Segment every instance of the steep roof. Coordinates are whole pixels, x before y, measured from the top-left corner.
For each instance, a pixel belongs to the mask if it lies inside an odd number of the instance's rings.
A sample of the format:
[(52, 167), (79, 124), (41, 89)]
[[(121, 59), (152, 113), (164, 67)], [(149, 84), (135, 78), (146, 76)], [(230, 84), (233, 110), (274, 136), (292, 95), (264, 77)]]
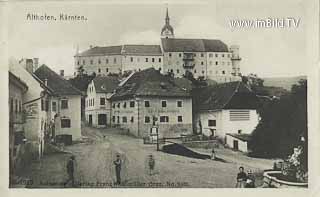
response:
[(215, 85), (207, 86), (208, 87), (194, 89), (192, 93), (195, 112), (197, 110), (210, 110), (233, 109), (256, 109), (259, 101), (256, 95), (249, 89), (247, 87), (244, 83), (240, 82), (231, 82), (229, 83), (224, 83)]
[(228, 52), (228, 48), (227, 45), (220, 40), (199, 39), (188, 39), (168, 38), (163, 38), (161, 39), (162, 45), (162, 49), (163, 47), (164, 52)]
[(98, 76), (93, 79), (93, 80), (96, 92), (99, 93), (113, 93), (113, 92), (118, 86), (118, 85), (120, 82), (119, 78), (114, 76)]
[(121, 53), (122, 46), (118, 45), (120, 46), (111, 46), (101, 47), (97, 46), (89, 49), (75, 56), (88, 56), (109, 55), (120, 55)]
[(162, 53), (160, 45), (124, 45), (122, 50), (122, 54), (127, 55), (154, 55), (159, 56), (157, 55), (162, 55)]
[(138, 96), (146, 96), (167, 97), (190, 97), (190, 95), (187, 91), (183, 89), (174, 82), (173, 78), (163, 75), (157, 70), (153, 68), (149, 68), (139, 72), (134, 73), (124, 84), (117, 89), (115, 94), (110, 99), (116, 100)]
[(34, 73), (34, 75), (39, 78), (42, 82), (45, 82), (45, 79), (47, 79), (47, 86), (52, 90), (54, 94), (59, 95), (81, 95), (81, 91), (71, 85), (71, 83), (70, 83), (62, 77), (53, 71), (48, 67), (45, 65), (41, 65)]

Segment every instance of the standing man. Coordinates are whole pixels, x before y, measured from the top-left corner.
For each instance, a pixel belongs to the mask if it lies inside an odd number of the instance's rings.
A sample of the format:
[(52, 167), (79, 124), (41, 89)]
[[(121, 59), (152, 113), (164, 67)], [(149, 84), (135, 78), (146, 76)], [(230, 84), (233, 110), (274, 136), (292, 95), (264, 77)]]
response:
[(216, 154), (214, 148), (213, 146), (211, 156), (211, 160), (215, 160), (216, 158)]
[(121, 168), (122, 162), (120, 158), (120, 156), (121, 155), (117, 154), (116, 159), (114, 162), (116, 174), (116, 184), (120, 185), (121, 183), (121, 173), (120, 175), (121, 171)]
[(149, 174), (150, 176), (154, 174), (155, 160), (152, 154), (151, 155), (150, 153), (148, 162), (149, 168)]
[(239, 173), (237, 175), (237, 182), (236, 187), (239, 188), (244, 188), (246, 183), (247, 177), (247, 175), (244, 171), (244, 167), (240, 166), (242, 167), (239, 167)]
[(74, 186), (74, 163), (75, 157), (72, 155), (69, 160), (67, 164), (67, 169), (68, 179), (65, 184), (66, 186), (71, 180), (72, 186), (73, 188)]

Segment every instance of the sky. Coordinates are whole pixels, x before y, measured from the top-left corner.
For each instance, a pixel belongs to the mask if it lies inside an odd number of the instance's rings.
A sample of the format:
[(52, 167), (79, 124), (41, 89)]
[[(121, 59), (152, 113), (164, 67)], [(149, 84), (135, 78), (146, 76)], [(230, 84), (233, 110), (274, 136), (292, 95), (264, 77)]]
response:
[[(255, 73), (262, 77), (296, 76), (307, 74), (307, 42), (306, 21), (308, 20), (306, 12), (306, 4), (301, 0), (284, 0), (280, 2), (263, 0), (258, 1), (250, 0), (218, 0), (214, 1), (199, 1), (195, 3), (184, 1), (155, 1), (139, 2), (135, 1), (130, 3), (97, 1), (88, 3), (84, 1), (72, 2), (22, 2), (11, 3), (9, 8), (8, 49), (9, 56), (17, 59), (39, 57), (40, 64), (45, 64), (57, 72), (61, 69), (65, 70), (66, 75), (71, 75), (74, 71), (74, 57), (78, 45), (80, 52), (89, 49), (90, 45), (99, 46), (130, 44), (160, 44), (160, 31), (164, 23), (166, 5), (168, 5), (170, 18), (170, 23), (174, 29), (176, 38), (196, 38), (219, 39), (229, 45), (236, 44), (240, 46), (241, 68), (242, 74)], [(301, 21), (297, 28), (230, 28), (230, 20), (243, 19), (248, 20), (265, 19), (269, 18), (276, 19), (291, 17)], [(84, 15), (89, 20), (85, 21), (28, 21), (26, 17), (28, 13), (53, 15), (58, 17), (60, 13), (72, 15)]]

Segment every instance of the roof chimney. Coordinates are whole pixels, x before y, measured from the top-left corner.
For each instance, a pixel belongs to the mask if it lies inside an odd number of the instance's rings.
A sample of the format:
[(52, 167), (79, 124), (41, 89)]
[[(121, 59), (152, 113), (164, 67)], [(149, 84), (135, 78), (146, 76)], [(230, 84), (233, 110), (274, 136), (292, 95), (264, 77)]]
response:
[(44, 80), (45, 86), (48, 86), (48, 79), (46, 77)]
[(26, 70), (30, 73), (32, 74), (34, 70), (33, 69), (33, 60), (31, 59), (26, 59)]
[(63, 77), (64, 77), (64, 70), (60, 70), (60, 76)]
[(34, 72), (38, 69), (39, 63), (39, 58), (33, 58), (33, 72)]

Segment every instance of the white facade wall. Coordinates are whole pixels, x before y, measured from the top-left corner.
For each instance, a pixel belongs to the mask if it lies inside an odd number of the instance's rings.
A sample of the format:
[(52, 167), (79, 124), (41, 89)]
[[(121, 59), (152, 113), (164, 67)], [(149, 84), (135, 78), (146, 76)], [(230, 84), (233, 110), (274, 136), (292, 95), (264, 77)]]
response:
[[(89, 116), (93, 117), (92, 118), (92, 126), (99, 127), (104, 127), (111, 124), (111, 105), (110, 98), (112, 94), (113, 93), (96, 93), (95, 87), (94, 85), (94, 81), (92, 81), (88, 86), (87, 92), (87, 96), (85, 100), (85, 114), (86, 122), (89, 123)], [(99, 114), (106, 114), (106, 125), (99, 125), (98, 122), (98, 118)], [(105, 105), (101, 105), (100, 102), (100, 98), (104, 98), (105, 100)]]
[[(119, 55), (91, 56), (84, 56), (78, 57), (80, 56), (75, 56), (75, 65), (76, 71), (79, 66), (82, 66), (86, 73), (91, 74), (94, 72), (98, 75), (98, 74), (102, 75), (106, 75), (110, 73), (121, 73), (122, 69), (122, 65), (121, 60), (122, 62), (122, 57), (119, 53)], [(99, 62), (100, 59), (100, 64)], [(92, 60), (92, 65), (91, 63)], [(100, 68), (100, 73), (99, 71)]]
[(125, 71), (130, 71), (128, 70), (136, 71), (143, 70), (151, 67), (157, 69), (155, 70), (163, 69), (163, 56), (161, 55), (150, 56), (144, 55), (136, 56), (138, 55), (123, 55), (122, 58), (122, 70)]
[[(156, 124), (159, 128), (159, 134), (162, 138), (164, 136), (168, 137), (179, 136), (183, 133), (188, 134), (192, 134), (192, 102), (191, 98), (162, 98), (140, 97), (135, 100), (129, 99), (118, 101), (113, 101), (111, 106), (116, 105), (112, 110), (112, 115), (116, 121), (111, 124), (118, 125), (122, 128), (129, 129), (131, 134), (142, 137), (148, 135), (152, 126), (152, 117), (154, 116), (158, 118)], [(169, 122), (160, 122), (160, 116), (169, 116)], [(162, 107), (161, 102), (165, 100), (167, 103), (167, 107)], [(135, 101), (135, 107), (130, 107), (130, 101)], [(145, 107), (145, 101), (149, 101), (151, 107)], [(177, 107), (177, 101), (182, 101), (182, 107)], [(145, 122), (145, 118), (146, 116), (150, 117), (150, 122), (148, 123)], [(182, 122), (178, 122), (178, 116), (182, 116)], [(122, 117), (127, 117), (127, 121), (125, 124)], [(126, 101), (126, 108), (124, 108), (124, 104)], [(133, 118), (133, 122), (131, 122), (132, 116)], [(119, 109), (118, 104), (121, 104)], [(119, 124), (118, 121), (118, 116), (119, 118)]]
[(246, 141), (243, 141), (239, 139), (229, 135), (226, 135), (226, 143), (228, 147), (233, 149), (235, 148), (234, 145), (234, 141), (238, 141), (238, 150), (244, 152), (248, 152), (248, 148), (247, 143)]
[[(241, 121), (231, 121), (230, 118), (230, 110), (220, 110), (216, 111), (203, 111), (195, 115), (195, 120), (194, 124), (196, 124), (197, 131), (199, 132), (199, 119), (201, 122), (203, 134), (207, 135), (211, 135), (211, 133), (210, 129), (215, 129), (215, 135), (220, 137), (221, 138), (225, 138), (227, 132), (228, 133), (237, 133), (240, 129), (242, 134), (251, 134), (256, 127), (259, 122), (259, 116), (256, 111), (257, 110), (247, 110), (250, 114), (250, 118), (249, 120)], [(216, 120), (216, 126), (209, 126), (208, 124), (208, 120)]]

